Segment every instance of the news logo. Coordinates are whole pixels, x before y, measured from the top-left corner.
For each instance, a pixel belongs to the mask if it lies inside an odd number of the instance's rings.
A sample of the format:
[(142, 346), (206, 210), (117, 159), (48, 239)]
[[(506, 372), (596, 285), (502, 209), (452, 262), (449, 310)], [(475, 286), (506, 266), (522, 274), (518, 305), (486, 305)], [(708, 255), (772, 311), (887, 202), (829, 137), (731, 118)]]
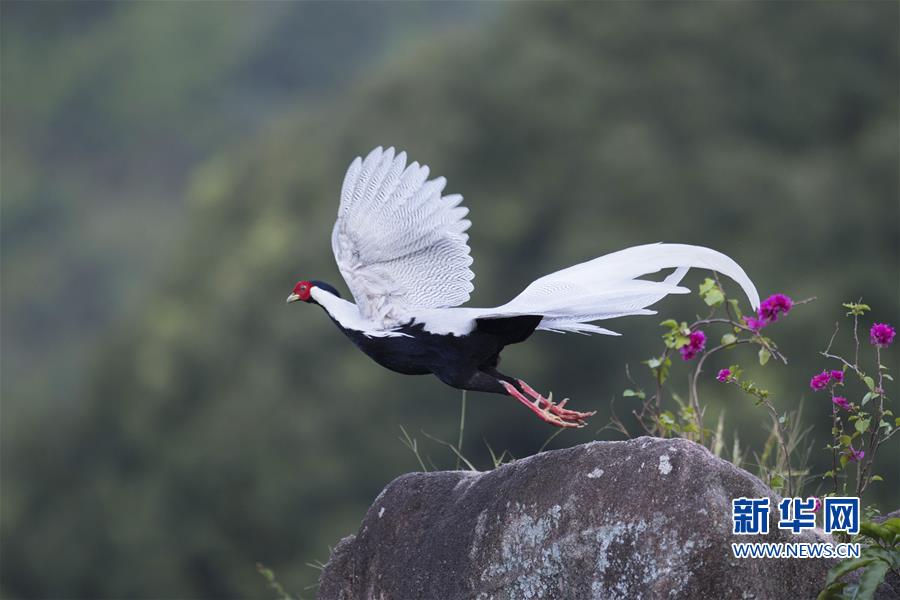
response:
[(839, 532), (839, 531), (854, 535), (859, 532), (860, 510), (860, 499), (856, 497), (826, 497), (823, 504), (824, 512), (824, 529), (825, 533)]
[[(805, 530), (815, 528), (818, 509), (822, 507), (822, 522), (825, 533), (842, 532), (858, 534), (860, 522), (860, 499), (852, 497), (826, 497), (820, 507), (817, 498), (806, 498), (788, 497), (778, 502), (778, 530), (790, 530), (795, 535)], [(861, 554), (861, 544), (857, 542), (849, 543), (837, 543), (833, 541), (815, 540), (808, 539), (795, 542), (735, 542), (731, 544), (733, 556), (737, 558), (802, 558), (810, 559), (821, 558), (859, 558)], [(733, 535), (766, 535), (769, 531), (769, 519), (770, 501), (769, 497), (753, 498), (741, 497), (732, 500)]]
[[(769, 533), (769, 519), (770, 501), (769, 497), (753, 498), (741, 497), (732, 500), (733, 535), (763, 535)], [(825, 497), (822, 505), (823, 513), (823, 527), (825, 533), (843, 532), (853, 535), (859, 533), (860, 511), (860, 499), (855, 497)], [(793, 498), (783, 498), (778, 505), (779, 522), (777, 528), (798, 534), (807, 529), (814, 529), (816, 525), (817, 499), (813, 498)]]
[(814, 529), (816, 516), (815, 514), (816, 504), (816, 498), (809, 498), (805, 500), (798, 498), (784, 498), (779, 505), (779, 519), (778, 528), (781, 529), (791, 530), (795, 534), (799, 533), (805, 529)]
[(733, 509), (732, 513), (733, 525), (733, 533), (739, 535), (768, 534), (769, 498), (746, 498), (742, 497), (732, 500)]

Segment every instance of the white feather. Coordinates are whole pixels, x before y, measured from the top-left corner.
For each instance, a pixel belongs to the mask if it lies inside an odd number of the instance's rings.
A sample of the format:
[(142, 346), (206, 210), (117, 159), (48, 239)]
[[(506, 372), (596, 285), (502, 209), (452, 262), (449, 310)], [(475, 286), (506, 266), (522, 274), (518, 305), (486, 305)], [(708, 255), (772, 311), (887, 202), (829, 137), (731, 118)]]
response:
[[(726, 255), (704, 247), (679, 244), (651, 244), (630, 248), (606, 255), (539, 278), (509, 303), (486, 312), (481, 318), (528, 314), (545, 315), (537, 329), (586, 333), (612, 333), (607, 330), (601, 331), (585, 324), (595, 321), (631, 315), (654, 314), (648, 307), (672, 293), (689, 293), (688, 289), (677, 285), (691, 267), (706, 268), (729, 276), (741, 286), (754, 309), (759, 306), (759, 297), (755, 286), (740, 266)], [(645, 281), (636, 277), (652, 274), (667, 268), (677, 269), (662, 282)]]
[(368, 337), (410, 337), (409, 335), (390, 329), (377, 328), (374, 323), (362, 317), (355, 304), (338, 297), (327, 291), (317, 287), (313, 287), (310, 294), (329, 314), (333, 318), (344, 328), (359, 331)]
[(463, 201), (460, 195), (441, 196), (447, 181), (443, 177), (428, 181), (429, 168), (414, 162), (406, 167), (406, 153), (395, 155), (393, 147), (386, 150), (378, 147), (364, 159), (356, 158), (349, 167), (342, 187), (340, 207), (332, 235), (332, 246), (338, 266), (356, 302), (362, 318), (377, 329), (389, 329), (409, 321), (418, 310), (456, 306), (468, 301), (474, 275), (469, 268), (472, 262), (465, 232), (471, 224), (465, 217), (468, 211), (458, 205)]
[[(496, 308), (453, 308), (467, 301), (474, 286), (466, 231), (470, 225), (460, 195), (441, 196), (447, 181), (441, 177), (428, 181), (429, 169), (414, 162), (406, 166), (406, 153), (378, 147), (364, 159), (356, 158), (351, 164), (343, 182), (340, 207), (332, 235), (332, 245), (337, 264), (357, 304), (347, 302), (316, 288), (316, 298), (342, 325), (372, 336), (397, 336), (396, 328), (415, 320), (431, 333), (465, 335), (475, 328), (476, 320), (524, 315), (543, 315), (539, 330), (618, 335), (591, 322), (631, 315), (656, 314), (647, 308), (668, 295), (690, 292), (679, 284), (690, 267), (704, 268), (729, 276), (741, 286), (755, 310), (760, 300), (752, 281), (734, 260), (710, 248), (680, 244), (649, 244), (618, 251), (539, 278), (509, 302)], [(638, 278), (671, 268), (676, 269), (661, 282)]]

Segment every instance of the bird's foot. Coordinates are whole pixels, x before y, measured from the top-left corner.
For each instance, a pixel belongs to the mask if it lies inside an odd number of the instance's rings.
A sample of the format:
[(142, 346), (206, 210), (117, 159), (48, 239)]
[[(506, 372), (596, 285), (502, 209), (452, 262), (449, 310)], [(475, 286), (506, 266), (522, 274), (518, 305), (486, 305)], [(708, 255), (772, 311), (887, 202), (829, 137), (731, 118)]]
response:
[(582, 420), (590, 417), (597, 413), (596, 411), (584, 412), (569, 410), (564, 408), (569, 399), (565, 399), (557, 404), (552, 401), (552, 391), (547, 399), (533, 389), (525, 382), (520, 379), (518, 381), (520, 387), (537, 402), (539, 406), (543, 405), (554, 414), (562, 418), (569, 420)]
[(533, 402), (513, 385), (501, 380), (501, 383), (509, 394), (524, 404), (542, 420), (555, 426), (567, 428), (580, 428), (586, 425), (584, 419), (593, 415), (595, 412), (581, 412), (564, 409), (565, 400), (559, 404), (554, 403), (551, 398), (545, 398), (536, 392), (526, 384), (520, 380), (518, 380), (524, 391), (534, 398)]

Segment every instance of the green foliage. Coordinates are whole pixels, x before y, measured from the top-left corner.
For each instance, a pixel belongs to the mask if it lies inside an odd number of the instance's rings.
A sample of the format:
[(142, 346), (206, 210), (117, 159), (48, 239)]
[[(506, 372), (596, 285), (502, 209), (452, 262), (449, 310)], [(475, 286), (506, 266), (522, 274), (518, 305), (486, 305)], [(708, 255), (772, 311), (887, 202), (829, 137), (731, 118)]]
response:
[[(679, 349), (689, 343), (689, 337), (691, 332), (690, 328), (686, 322), (678, 322), (672, 319), (668, 319), (660, 324), (670, 330), (663, 334), (662, 338), (667, 348), (672, 349)], [(651, 369), (659, 367), (661, 365), (651, 365), (647, 362)]]
[[(817, 600), (870, 600), (874, 598), (877, 589), (889, 571), (897, 572), (900, 568), (900, 518), (892, 518), (879, 524), (869, 521), (863, 521), (860, 525), (860, 534), (852, 541), (865, 543), (865, 547), (860, 553), (859, 557), (842, 560), (829, 570), (824, 587)], [(858, 581), (852, 583), (841, 581), (843, 577), (858, 570)]]
[(706, 278), (703, 283), (699, 286), (699, 292), (704, 301), (708, 306), (715, 307), (722, 305), (725, 300), (724, 292), (717, 282), (710, 278)]
[(835, 404), (832, 410), (831, 444), (825, 446), (832, 454), (832, 466), (823, 477), (830, 478), (833, 484), (833, 493), (847, 493), (850, 476), (846, 469), (850, 462), (858, 463), (855, 473), (856, 482), (852, 493), (860, 497), (872, 482), (883, 480), (873, 470), (875, 459), (881, 446), (887, 443), (898, 431), (896, 424), (890, 421), (893, 413), (889, 406), (890, 401), (884, 381), (891, 381), (887, 366), (882, 363), (881, 349), (876, 349), (873, 370), (879, 378), (877, 382), (863, 371), (860, 359), (860, 316), (871, 310), (867, 304), (857, 303), (843, 303), (851, 322), (851, 338), (854, 345), (852, 358), (844, 358), (834, 346), (840, 330), (838, 325), (825, 350), (821, 351), (820, 355), (840, 365), (840, 379), (830, 378), (826, 388), (833, 400), (839, 394), (853, 398), (852, 380), (846, 376), (852, 375), (866, 387), (859, 403), (845, 398), (846, 405), (840, 406)]
[(672, 364), (671, 360), (666, 354), (658, 358), (651, 358), (642, 362), (647, 365), (653, 374), (654, 377), (660, 385), (665, 383), (667, 381), (670, 369)]
[(867, 304), (859, 303), (846, 302), (841, 305), (848, 309), (847, 316), (861, 316), (872, 309)]

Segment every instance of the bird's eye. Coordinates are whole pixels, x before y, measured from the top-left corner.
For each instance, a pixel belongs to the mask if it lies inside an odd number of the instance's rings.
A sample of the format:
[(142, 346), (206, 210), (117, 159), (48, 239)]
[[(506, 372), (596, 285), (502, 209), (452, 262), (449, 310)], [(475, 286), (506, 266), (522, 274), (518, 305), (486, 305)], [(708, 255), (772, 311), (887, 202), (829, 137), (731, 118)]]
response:
[(307, 287), (306, 285), (302, 285), (300, 289), (301, 292), (306, 293), (308, 288)]

